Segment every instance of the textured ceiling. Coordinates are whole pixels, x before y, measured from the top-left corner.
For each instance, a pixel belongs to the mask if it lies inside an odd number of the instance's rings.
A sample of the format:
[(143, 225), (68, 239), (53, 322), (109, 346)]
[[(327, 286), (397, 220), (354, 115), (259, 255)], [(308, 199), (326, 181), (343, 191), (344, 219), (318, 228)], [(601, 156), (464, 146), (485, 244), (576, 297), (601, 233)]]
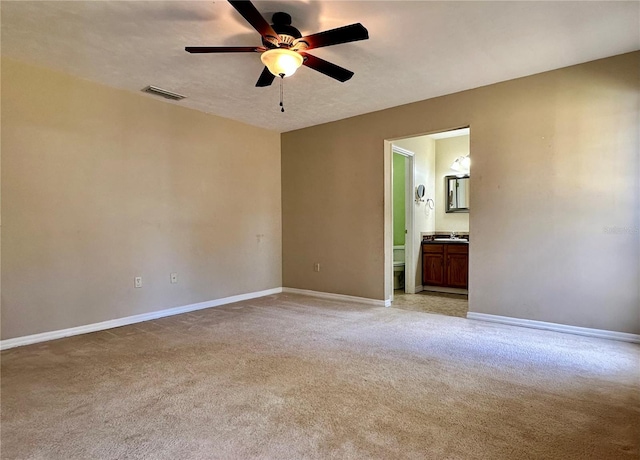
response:
[(305, 67), (284, 81), (286, 113), (279, 113), (279, 85), (261, 89), (254, 86), (263, 67), (257, 54), (193, 55), (184, 52), (184, 46), (259, 46), (259, 36), (225, 0), (209, 1), (1, 1), (2, 54), (114, 87), (137, 92), (149, 84), (188, 96), (181, 102), (169, 102), (281, 132), (313, 125), (640, 49), (640, 2), (589, 2), (585, 1), (531, 2), (325, 1), (255, 2), (257, 9), (269, 20), (273, 12), (286, 11), (304, 35), (361, 21), (369, 31), (370, 40), (317, 49), (311, 53), (356, 72), (354, 78), (343, 84)]

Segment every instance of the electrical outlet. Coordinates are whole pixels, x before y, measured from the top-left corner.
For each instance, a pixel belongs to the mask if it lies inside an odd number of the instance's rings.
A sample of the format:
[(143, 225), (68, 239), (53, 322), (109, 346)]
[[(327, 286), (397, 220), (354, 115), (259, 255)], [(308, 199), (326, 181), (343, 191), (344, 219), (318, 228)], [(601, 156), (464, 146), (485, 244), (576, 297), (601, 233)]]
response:
[(171, 273), (170, 276), (170, 282), (173, 284), (177, 283), (178, 281), (177, 273)]
[(134, 278), (134, 287), (137, 288), (142, 288), (143, 284), (142, 277), (140, 276), (138, 276)]
[(315, 263), (314, 266), (314, 271), (316, 272), (320, 272), (320, 263)]

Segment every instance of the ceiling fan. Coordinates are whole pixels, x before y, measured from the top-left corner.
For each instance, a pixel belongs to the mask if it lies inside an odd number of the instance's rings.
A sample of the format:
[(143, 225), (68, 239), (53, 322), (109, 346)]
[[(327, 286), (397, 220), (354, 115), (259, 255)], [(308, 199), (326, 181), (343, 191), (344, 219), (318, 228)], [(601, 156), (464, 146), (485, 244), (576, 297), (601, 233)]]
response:
[(358, 23), (310, 35), (303, 37), (299, 30), (291, 25), (291, 15), (281, 12), (275, 13), (272, 17), (273, 24), (269, 24), (250, 1), (244, 0), (228, 0), (231, 5), (261, 34), (263, 46), (225, 47), (186, 47), (185, 50), (190, 53), (219, 53), (252, 52), (261, 53), (261, 59), (265, 67), (256, 84), (257, 87), (265, 87), (272, 84), (276, 76), (283, 78), (292, 75), (302, 64), (341, 82), (349, 80), (355, 73), (305, 52), (311, 49), (355, 41), (369, 39), (368, 32), (362, 24)]

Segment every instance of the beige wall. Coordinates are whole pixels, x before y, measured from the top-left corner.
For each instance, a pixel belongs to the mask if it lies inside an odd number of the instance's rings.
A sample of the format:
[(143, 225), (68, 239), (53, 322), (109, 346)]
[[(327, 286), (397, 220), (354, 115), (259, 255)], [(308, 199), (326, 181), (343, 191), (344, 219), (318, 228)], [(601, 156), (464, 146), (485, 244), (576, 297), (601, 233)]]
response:
[[(451, 166), (457, 157), (469, 154), (469, 135), (462, 136), (440, 139), (436, 140), (436, 160), (435, 164), (436, 172), (435, 176), (436, 186), (435, 228), (436, 232), (450, 233), (451, 232), (469, 232), (469, 213), (446, 213), (446, 204), (447, 196), (445, 186), (445, 176), (453, 175), (455, 173), (451, 170)], [(471, 202), (474, 197), (470, 197)]]
[[(282, 139), (283, 248), (283, 286), (381, 299), (385, 296), (384, 270), (385, 184), (384, 140), (470, 126), (473, 178), (471, 185), (470, 311), (640, 334), (639, 261), (638, 118), (640, 53), (636, 52), (283, 134)], [(313, 273), (313, 261), (324, 262), (322, 273)]]
[[(140, 95), (113, 89), (3, 58), (2, 63), (2, 319), (2, 339), (60, 329), (281, 286), (281, 247), (280, 134), (191, 110)], [(143, 275), (144, 288), (133, 289), (133, 277)], [(178, 272), (179, 284), (169, 284), (170, 272)]]

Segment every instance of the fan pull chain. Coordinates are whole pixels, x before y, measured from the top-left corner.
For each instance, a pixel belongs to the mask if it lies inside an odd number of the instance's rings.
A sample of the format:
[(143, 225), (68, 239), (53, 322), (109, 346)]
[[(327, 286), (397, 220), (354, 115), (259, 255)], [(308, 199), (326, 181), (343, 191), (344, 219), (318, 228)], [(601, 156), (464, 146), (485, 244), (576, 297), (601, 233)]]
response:
[(280, 102), (281, 112), (283, 112), (285, 111), (283, 101), (283, 86), (284, 74), (280, 74)]

